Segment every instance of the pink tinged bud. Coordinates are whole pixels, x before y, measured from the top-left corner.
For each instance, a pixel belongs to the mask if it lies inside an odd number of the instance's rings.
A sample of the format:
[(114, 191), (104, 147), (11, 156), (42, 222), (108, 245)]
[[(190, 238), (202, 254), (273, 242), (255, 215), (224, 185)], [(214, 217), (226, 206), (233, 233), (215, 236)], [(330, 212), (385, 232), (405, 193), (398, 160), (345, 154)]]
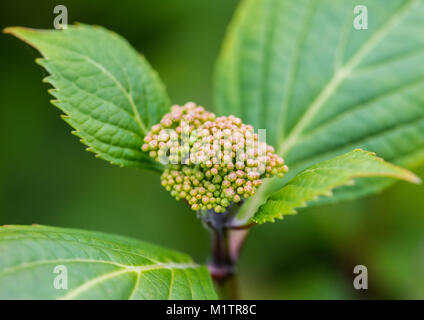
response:
[(169, 135), (165, 132), (161, 132), (159, 136), (158, 135), (158, 139), (159, 141), (163, 141), (165, 142), (169, 139)]
[(236, 173), (233, 172), (231, 173), (227, 176), (229, 181), (233, 182), (234, 181), (235, 181), (237, 177)]
[(236, 183), (237, 186), (241, 186), (244, 182), (244, 179), (238, 178), (240, 179), (237, 179), (235, 183)]
[(260, 186), (262, 184), (262, 180), (258, 179), (258, 180), (253, 181), (253, 185), (256, 187)]
[(257, 175), (255, 172), (252, 171), (248, 173), (247, 176), (249, 180), (253, 180), (256, 179)]
[(268, 145), (267, 148), (267, 152), (274, 153), (274, 148), (272, 146)]
[(160, 123), (165, 127), (170, 127), (172, 124), (172, 120), (166, 117), (162, 119)]
[(235, 166), (233, 166), (235, 165), (231, 162), (227, 164), (227, 167), (229, 170), (233, 170)]
[(232, 197), (234, 195), (234, 191), (233, 188), (227, 188), (229, 189), (225, 189), (224, 192), (227, 197)]
[(254, 165), (254, 160), (252, 159), (247, 159), (246, 163), (248, 167), (253, 167)]
[(245, 166), (243, 162), (240, 161), (236, 163), (236, 167), (239, 171), (240, 170), (244, 169)]
[(184, 108), (189, 109), (193, 109), (197, 106), (196, 105), (194, 102), (190, 101), (188, 101), (184, 106)]
[(231, 130), (227, 129), (225, 129), (224, 131), (223, 129), (223, 134), (228, 137), (231, 136)]
[(143, 144), (141, 149), (143, 150), (141, 151), (145, 151), (145, 152), (149, 150), (149, 145), (147, 144)]
[(245, 173), (245, 172), (241, 170), (237, 170), (236, 173), (237, 177), (241, 178), (244, 177)]
[(160, 131), (161, 127), (159, 124), (155, 124), (157, 125), (152, 126), (152, 130), (150, 130), (154, 133), (158, 133)]
[(207, 204), (209, 202), (209, 198), (207, 196), (203, 196), (205, 197), (202, 197), (202, 203)]
[(151, 149), (155, 149), (157, 146), (158, 142), (157, 140), (153, 140), (149, 142), (149, 146)]

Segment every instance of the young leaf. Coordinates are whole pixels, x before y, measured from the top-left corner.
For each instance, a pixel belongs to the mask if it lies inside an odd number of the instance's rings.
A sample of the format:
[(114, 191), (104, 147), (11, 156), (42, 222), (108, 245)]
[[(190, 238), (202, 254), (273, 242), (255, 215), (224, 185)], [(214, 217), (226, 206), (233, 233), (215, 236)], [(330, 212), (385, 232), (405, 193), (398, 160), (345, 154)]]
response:
[(5, 226), (0, 228), (0, 299), (217, 299), (207, 267), (196, 265), (187, 255), (128, 238), (95, 232), (42, 226)]
[(391, 164), (374, 155), (376, 154), (357, 149), (348, 153), (312, 166), (301, 172), (285, 186), (280, 190), (270, 195), (266, 202), (260, 208), (253, 218), (255, 222), (259, 223), (272, 222), (276, 219), (283, 219), (284, 215), (296, 213), (295, 209), (299, 207), (305, 207), (308, 201), (315, 200), (320, 196), (332, 196), (332, 190), (337, 187), (354, 183), (353, 178), (380, 176), (404, 180), (413, 183), (420, 183), (420, 179), (410, 172), (404, 169)]
[(158, 122), (169, 107), (170, 103), (164, 88), (157, 75), (144, 58), (139, 54), (120, 36), (101, 27), (80, 24), (64, 30), (37, 30), (19, 27), (6, 28), (4, 32), (9, 33), (26, 42), (38, 50), (44, 58), (35, 60), (51, 74), (44, 81), (50, 83), (55, 89), (48, 91), (57, 99), (51, 102), (64, 112), (63, 119), (76, 129), (75, 134), (80, 137), (82, 142), (88, 146), (88, 151), (96, 152), (97, 156), (120, 166), (136, 167), (160, 171), (160, 167), (141, 150), (144, 136), (152, 125)]
[[(424, 68), (418, 68), (424, 63), (424, 1), (420, 0), (367, 1), (357, 0), (335, 1), (321, 0), (243, 0), (230, 27), (217, 64), (215, 83), (215, 98), (218, 109), (223, 113), (239, 115), (245, 122), (267, 130), (267, 142), (274, 145), (279, 155), (284, 157), (290, 170), (294, 174), (313, 164), (347, 152), (355, 148), (361, 148), (375, 152), (385, 159), (399, 165), (414, 168), (424, 163)], [(342, 188), (332, 199), (352, 198), (378, 190), (388, 185), (387, 181), (373, 179), (362, 182), (362, 188)], [(364, 10), (353, 12), (357, 5), (367, 6), (368, 29), (354, 29), (354, 19), (361, 20)]]

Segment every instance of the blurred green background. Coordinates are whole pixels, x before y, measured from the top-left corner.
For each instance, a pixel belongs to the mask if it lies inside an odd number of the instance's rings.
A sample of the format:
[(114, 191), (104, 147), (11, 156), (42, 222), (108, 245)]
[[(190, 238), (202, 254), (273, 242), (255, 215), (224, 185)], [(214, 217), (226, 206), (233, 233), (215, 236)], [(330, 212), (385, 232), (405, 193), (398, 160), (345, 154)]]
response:
[[(0, 37), (0, 90), (1, 94), (0, 123), (0, 224), (42, 224), (96, 230), (131, 236), (189, 253), (200, 263), (207, 259), (209, 245), (208, 234), (201, 226), (194, 213), (183, 204), (172, 199), (160, 185), (158, 176), (151, 173), (114, 167), (86, 152), (76, 137), (70, 134), (71, 128), (59, 118), (60, 112), (49, 103), (48, 85), (41, 83), (41, 79), (48, 74), (33, 62), (38, 55), (34, 49), (3, 33)], [(313, 299), (424, 298), (424, 187), (400, 183), (380, 195), (350, 203), (303, 210), (298, 215), (279, 222), (254, 228), (245, 246), (240, 266), (241, 298), (262, 299)], [(214, 65), (226, 28), (237, 4), (236, 0), (199, 1), (195, 0), (129, 1), (15, 1), (0, 1), (0, 27), (18, 25), (39, 28), (52, 28), (54, 5), (65, 4), (68, 9), (70, 23), (75, 21), (102, 25), (123, 35), (138, 50), (143, 53), (161, 76), (174, 103), (184, 103), (190, 99), (213, 110), (212, 95), (212, 76)], [(369, 273), (369, 291), (357, 291), (352, 286), (354, 265), (367, 265)], [(424, 168), (417, 173), (424, 178)]]

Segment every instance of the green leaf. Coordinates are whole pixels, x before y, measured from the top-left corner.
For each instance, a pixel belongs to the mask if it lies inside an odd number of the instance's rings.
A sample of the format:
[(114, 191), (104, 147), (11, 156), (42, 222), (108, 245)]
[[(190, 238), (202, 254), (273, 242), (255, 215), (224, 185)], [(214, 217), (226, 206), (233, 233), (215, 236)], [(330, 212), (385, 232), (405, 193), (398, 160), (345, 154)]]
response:
[(337, 187), (354, 183), (354, 178), (378, 176), (404, 180), (413, 183), (420, 183), (420, 179), (412, 173), (404, 169), (386, 162), (382, 159), (375, 156), (376, 154), (357, 149), (348, 153), (312, 166), (301, 172), (282, 189), (272, 194), (260, 208), (253, 218), (255, 222), (259, 223), (272, 222), (276, 219), (283, 219), (284, 215), (296, 213), (296, 208), (305, 207), (308, 201), (315, 200), (320, 196), (332, 196), (332, 190)]
[[(95, 232), (42, 226), (5, 226), (0, 228), (0, 299), (217, 299), (207, 267), (195, 264), (187, 255), (128, 238)], [(67, 270), (68, 289), (55, 289), (54, 284), (55, 278), (64, 274), (54, 269), (58, 266), (64, 266)]]
[[(424, 164), (424, 68), (417, 67), (424, 64), (424, 0), (395, 0), (387, 1), (375, 0), (295, 0), (243, 0), (230, 26), (217, 64), (215, 82), (215, 102), (221, 113), (235, 114), (258, 129), (267, 129), (267, 142), (275, 147), (279, 155), (283, 156), (290, 170), (288, 178), (312, 164), (331, 158), (357, 148), (373, 151), (388, 161), (412, 169)], [(391, 183), (386, 180), (372, 179), (361, 182), (361, 187), (340, 189), (331, 200), (350, 199), (380, 190)], [(368, 30), (357, 30), (352, 26), (355, 16), (353, 8), (357, 5), (365, 5), (368, 9)], [(267, 182), (262, 191), (264, 195), (276, 186), (270, 188), (275, 182)], [(286, 178), (277, 188), (286, 183)], [(260, 204), (261, 199), (254, 201)]]
[(50, 83), (55, 89), (48, 91), (57, 99), (51, 102), (64, 112), (63, 119), (76, 129), (75, 134), (80, 137), (82, 142), (88, 146), (88, 151), (96, 152), (97, 156), (119, 166), (135, 167), (160, 171), (161, 167), (141, 151), (144, 136), (151, 126), (157, 123), (168, 110), (170, 103), (164, 88), (157, 75), (144, 58), (131, 47), (128, 42), (116, 34), (101, 27), (79, 24), (64, 30), (37, 30), (19, 27), (6, 28), (4, 32), (9, 33), (26, 42), (38, 50), (44, 58), (35, 60), (51, 74), (44, 81)]

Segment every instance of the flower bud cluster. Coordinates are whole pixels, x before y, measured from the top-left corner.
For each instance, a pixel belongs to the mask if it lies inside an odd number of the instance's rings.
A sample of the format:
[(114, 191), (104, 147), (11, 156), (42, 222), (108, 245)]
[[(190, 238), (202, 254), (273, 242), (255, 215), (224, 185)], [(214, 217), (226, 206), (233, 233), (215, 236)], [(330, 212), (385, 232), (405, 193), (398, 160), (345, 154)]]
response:
[(193, 210), (214, 209), (215, 212), (224, 212), (231, 203), (236, 203), (255, 194), (256, 190), (262, 183), (262, 179), (275, 175), (282, 177), (288, 170), (282, 158), (275, 154), (274, 149), (261, 140), (254, 131), (252, 126), (243, 124), (240, 119), (233, 116), (215, 118), (214, 114), (206, 111), (192, 103), (188, 103), (184, 106), (173, 106), (170, 113), (166, 114), (158, 125), (153, 126), (151, 131), (146, 137), (142, 150), (148, 152), (151, 157), (163, 163), (162, 159), (167, 158), (170, 162), (161, 177), (161, 184), (177, 199), (185, 199)]

